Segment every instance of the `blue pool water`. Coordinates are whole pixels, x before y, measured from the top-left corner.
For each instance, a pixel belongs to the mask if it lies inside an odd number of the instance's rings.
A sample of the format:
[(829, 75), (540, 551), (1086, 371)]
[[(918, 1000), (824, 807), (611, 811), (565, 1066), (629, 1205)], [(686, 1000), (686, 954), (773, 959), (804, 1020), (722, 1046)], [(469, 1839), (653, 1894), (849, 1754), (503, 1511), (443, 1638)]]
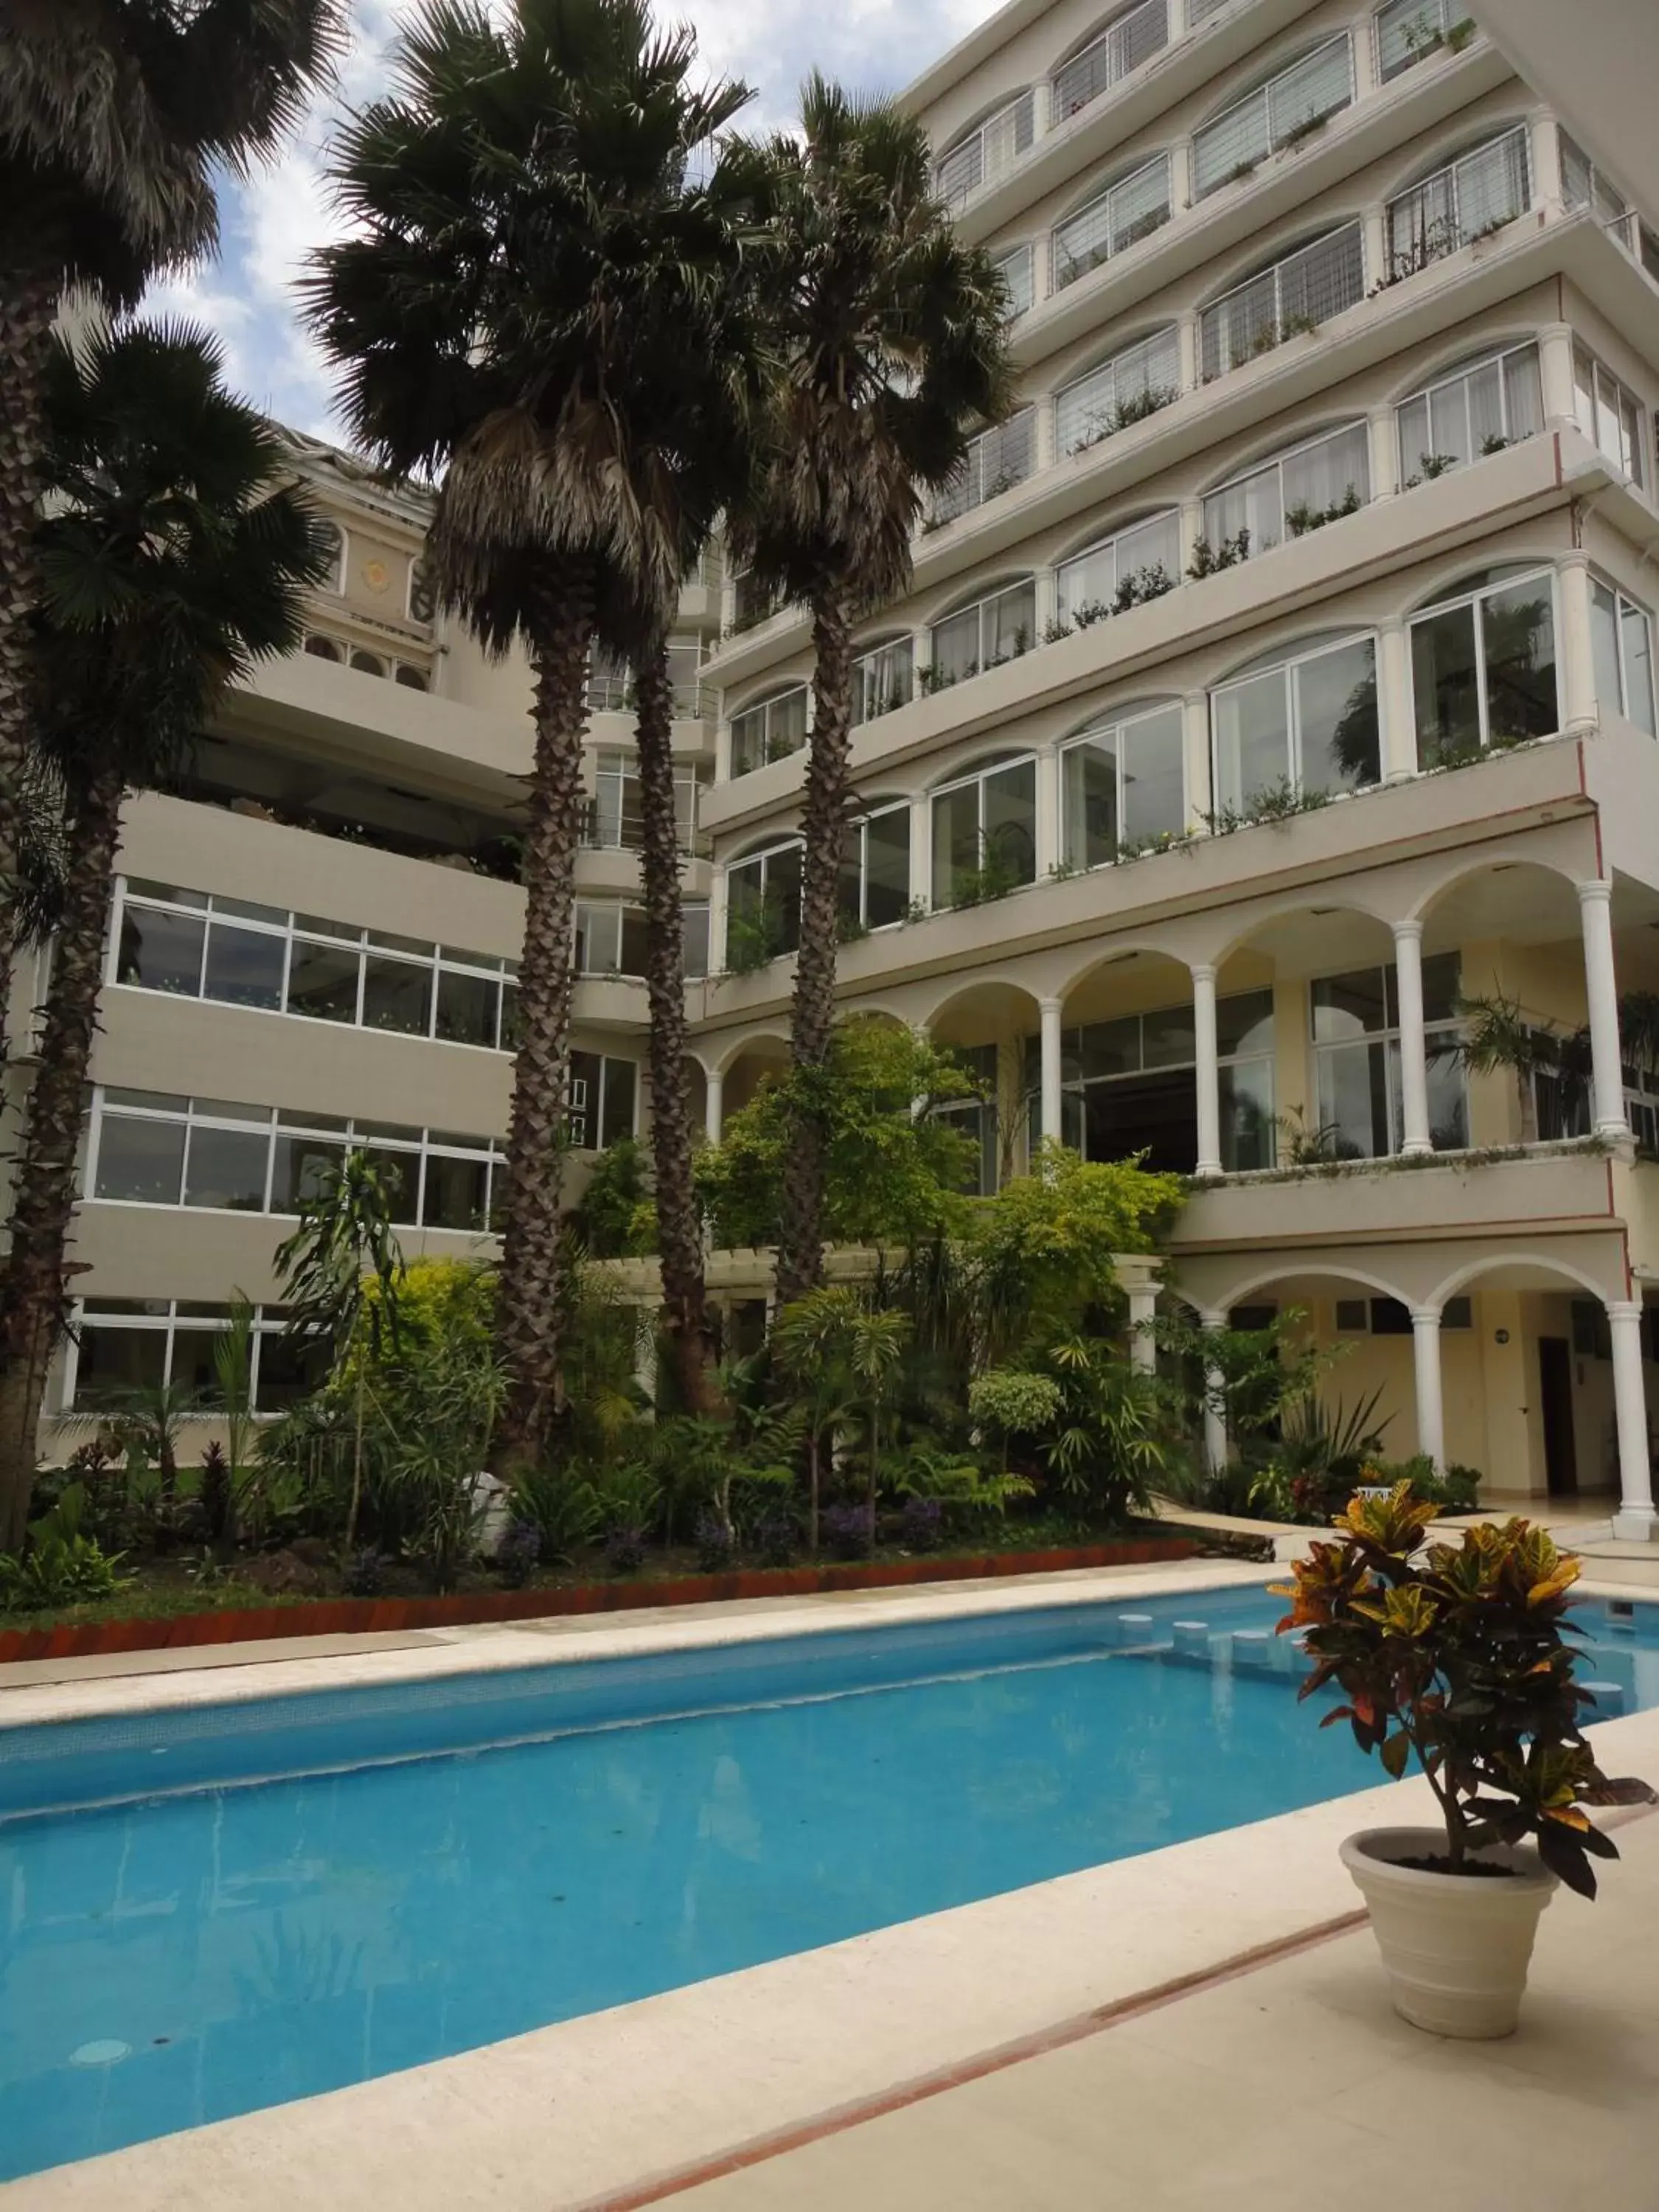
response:
[[(1289, 1648), (1234, 1636), (1272, 1625), (1279, 1605), (1256, 1589), (1145, 1601), (1127, 1621), (1122, 1601), (483, 1676), (0, 1733), (0, 2179), (407, 2067), (551, 2022), (1373, 1784), (1381, 1771), (1296, 1702)], [(1588, 1603), (1585, 1678), (1618, 1683), (1626, 1708), (1659, 1703), (1659, 1607), (1620, 1621)]]

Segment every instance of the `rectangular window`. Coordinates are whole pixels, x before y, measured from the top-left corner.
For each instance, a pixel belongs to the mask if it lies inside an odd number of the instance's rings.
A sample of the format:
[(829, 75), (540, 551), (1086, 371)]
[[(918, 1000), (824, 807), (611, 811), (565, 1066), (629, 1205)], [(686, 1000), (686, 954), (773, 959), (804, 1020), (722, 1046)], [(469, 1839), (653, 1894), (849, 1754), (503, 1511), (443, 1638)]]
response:
[(117, 981), (145, 989), (191, 997), (199, 997), (206, 931), (204, 919), (172, 914), (128, 903), (124, 908), (118, 945)]
[(1656, 731), (1651, 618), (1645, 611), (1623, 592), (1594, 577), (1591, 580), (1592, 637), (1598, 702), (1603, 709), (1619, 713), (1651, 737)]
[(688, 979), (701, 980), (708, 976), (709, 958), (709, 907), (706, 902), (687, 902), (682, 905), (682, 927), (684, 972)]
[(939, 908), (981, 902), (1036, 879), (1036, 763), (1030, 757), (993, 767), (934, 796), (933, 803), (933, 905)]
[(800, 938), (800, 844), (793, 841), (749, 858), (729, 870), (726, 957), (728, 971), (749, 972), (781, 955), (798, 950)]
[[(222, 1309), (165, 1299), (141, 1301), (88, 1300), (76, 1314), (66, 1369), (66, 1409), (118, 1406), (137, 1390), (167, 1384), (196, 1395), (210, 1413), (219, 1397), (215, 1352), (229, 1316)], [(255, 1308), (253, 1325), (252, 1405), (258, 1413), (277, 1413), (316, 1386), (327, 1370), (327, 1348), (285, 1336), (286, 1318), (279, 1308)]]
[[(1197, 1161), (1194, 1018), (1189, 1005), (1091, 1024), (1064, 1033), (1061, 1061), (1068, 1092), (1077, 1102), (1074, 1118), (1086, 1158), (1115, 1159), (1145, 1150), (1149, 1168), (1189, 1174)], [(1269, 989), (1224, 995), (1217, 1003), (1223, 1165), (1231, 1173), (1269, 1168), (1275, 1163), (1273, 992)]]
[[(1335, 1158), (1385, 1158), (1399, 1152), (1403, 1138), (1403, 1097), (1395, 969), (1389, 966), (1317, 979), (1310, 988), (1310, 1008), (1316, 1073), (1318, 1122)], [(1455, 953), (1427, 957), (1422, 963), (1430, 1134), (1435, 1150), (1462, 1150), (1468, 1142), (1464, 1072), (1455, 1055), (1459, 963)]]
[(1183, 709), (1176, 704), (1090, 732), (1064, 748), (1060, 756), (1063, 848), (1066, 865), (1076, 869), (1093, 868), (1183, 831), (1185, 827)]
[(1648, 482), (1642, 405), (1632, 392), (1583, 346), (1575, 343), (1573, 351), (1575, 381), (1575, 412), (1580, 428), (1621, 471), (1641, 487)]
[(802, 749), (806, 740), (808, 695), (805, 686), (794, 686), (732, 717), (731, 727), (731, 775), (734, 778)]
[(1217, 809), (1250, 818), (1266, 800), (1355, 789), (1377, 781), (1380, 773), (1375, 641), (1364, 637), (1319, 650), (1211, 694)]
[(1200, 317), (1200, 370), (1205, 382), (1240, 366), (1297, 332), (1312, 329), (1359, 301), (1364, 290), (1362, 230), (1356, 222), (1326, 235), (1247, 281), (1205, 309)]
[(839, 887), (840, 911), (846, 923), (855, 930), (871, 930), (903, 921), (909, 905), (910, 809), (907, 802), (877, 811), (848, 828), (844, 842)]
[(1056, 398), (1056, 443), (1062, 456), (1091, 447), (1170, 403), (1180, 394), (1179, 337), (1173, 326), (1142, 339), (1060, 390)]
[(270, 1154), (270, 1132), (268, 1125), (257, 1130), (210, 1127), (198, 1124), (191, 1127), (183, 1201), (186, 1206), (257, 1212), (265, 1211), (267, 1170)]
[(1031, 244), (1026, 243), (998, 258), (994, 265), (1003, 282), (1007, 298), (1007, 319), (1012, 321), (1028, 311), (1033, 303), (1035, 254)]
[(1480, 750), (1555, 734), (1559, 726), (1551, 577), (1542, 571), (1514, 580), (1494, 583), (1417, 617), (1410, 629), (1419, 767), (1452, 764), (1474, 757)]
[(179, 1204), (187, 1130), (185, 1120), (169, 1121), (110, 1115), (102, 1119), (91, 1193), (94, 1199), (170, 1206)]
[(1349, 105), (1352, 97), (1352, 69), (1349, 36), (1343, 31), (1273, 77), (1193, 135), (1192, 148), (1194, 197), (1201, 198), (1238, 175), (1248, 173), (1271, 151), (1304, 137), (1323, 119)]
[(489, 976), (441, 969), (438, 975), (434, 1035), (442, 1041), (494, 1048), (497, 1032), (501, 983), (499, 976)]
[(1565, 131), (1557, 128), (1564, 203), (1569, 208), (1591, 206), (1599, 220), (1611, 227), (1627, 215), (1628, 204), (1598, 169), (1591, 159)]
[(981, 1047), (953, 1047), (951, 1056), (978, 1086), (981, 1096), (944, 1103), (933, 1109), (934, 1118), (949, 1122), (975, 1142), (978, 1153), (963, 1186), (968, 1195), (988, 1196), (994, 1194), (1000, 1182), (999, 1090), (999, 1050), (994, 1042)]
[(433, 974), (432, 968), (369, 952), (364, 961), (362, 1026), (414, 1036), (427, 1036), (431, 1028)]
[(1494, 355), (1456, 372), (1402, 403), (1396, 412), (1401, 479), (1407, 488), (1537, 434), (1544, 424), (1538, 348), (1529, 344)]
[(578, 1150), (603, 1149), (635, 1133), (635, 1108), (637, 1072), (634, 1062), (576, 1050), (570, 1054), (566, 1126), (570, 1144)]

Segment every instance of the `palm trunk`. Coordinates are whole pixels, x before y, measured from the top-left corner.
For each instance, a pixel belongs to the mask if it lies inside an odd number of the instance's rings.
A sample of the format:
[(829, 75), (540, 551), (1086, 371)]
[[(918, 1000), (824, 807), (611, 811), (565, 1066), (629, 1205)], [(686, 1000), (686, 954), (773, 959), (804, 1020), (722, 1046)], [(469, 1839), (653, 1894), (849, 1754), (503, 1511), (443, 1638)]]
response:
[(684, 939), (672, 753), (672, 693), (665, 636), (639, 655), (634, 666), (642, 823), (641, 882), (647, 929), (647, 954), (653, 1166), (660, 1266), (664, 1329), (682, 1407), (693, 1415), (714, 1410), (711, 1373), (715, 1353), (706, 1303), (702, 1224), (693, 1188), (690, 1103), (686, 1076)]
[(8, 1007), (14, 950), (12, 920), (18, 875), (20, 791), (30, 749), (33, 626), (39, 595), (36, 550), (47, 444), (44, 385), (59, 289), (59, 272), (52, 256), (44, 256), (32, 266), (12, 266), (0, 275), (0, 1024)]
[(573, 567), (549, 577), (543, 622), (533, 644), (535, 751), (523, 861), (526, 903), (525, 936), (519, 979), (519, 1036), (504, 1183), (503, 1241), (495, 1308), (495, 1343), (508, 1380), (497, 1455), (504, 1469), (535, 1463), (544, 1455), (556, 1407), (562, 1265), (560, 1202), (568, 1066), (575, 857), (583, 816), (582, 750), (586, 720), (587, 659), (592, 629), (593, 581), (585, 567)]
[[(850, 593), (840, 581), (826, 586), (814, 602), (814, 714), (803, 811), (800, 938), (792, 1012), (792, 1055), (795, 1074), (810, 1079), (828, 1060), (833, 1034), (838, 941), (840, 871), (847, 814), (851, 732), (852, 671)], [(823, 1279), (823, 1215), (826, 1133), (822, 1117), (798, 1097), (791, 1133), (790, 1165), (781, 1195), (776, 1295), (786, 1304), (818, 1285)]]
[(49, 1366), (66, 1315), (66, 1245), (76, 1202), (76, 1177), (84, 1097), (102, 981), (106, 931), (118, 842), (122, 784), (119, 775), (105, 774), (88, 788), (74, 813), (72, 842), (77, 862), (70, 877), (16, 1176), (9, 1253), (0, 1292), (0, 1549), (15, 1548), (22, 1537), (38, 1455), (39, 1430)]

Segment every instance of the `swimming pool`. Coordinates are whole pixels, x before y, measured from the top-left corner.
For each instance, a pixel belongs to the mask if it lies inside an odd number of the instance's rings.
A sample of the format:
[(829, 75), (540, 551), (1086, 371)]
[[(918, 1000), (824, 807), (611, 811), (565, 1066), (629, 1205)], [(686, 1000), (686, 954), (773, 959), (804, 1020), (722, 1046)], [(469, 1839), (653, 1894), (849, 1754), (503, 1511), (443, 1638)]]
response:
[[(1380, 1770), (1295, 1704), (1292, 1653), (1264, 1634), (1280, 1608), (1257, 1588), (1066, 1606), (259, 1701), (0, 1731), (0, 2179), (401, 2069), (528, 2029), (1376, 1784)], [(1637, 1607), (1626, 1621), (1587, 1601), (1588, 1677), (1618, 1684), (1626, 1706), (1659, 1705), (1659, 1607)]]

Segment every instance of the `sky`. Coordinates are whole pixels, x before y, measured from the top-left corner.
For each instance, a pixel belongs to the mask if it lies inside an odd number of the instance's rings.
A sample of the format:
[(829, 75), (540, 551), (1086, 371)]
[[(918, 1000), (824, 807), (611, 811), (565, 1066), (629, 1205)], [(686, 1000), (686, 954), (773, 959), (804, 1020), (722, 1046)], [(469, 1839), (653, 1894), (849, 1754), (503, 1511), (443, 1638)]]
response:
[[(229, 380), (279, 420), (321, 437), (337, 439), (329, 371), (302, 330), (294, 307), (292, 283), (308, 251), (335, 228), (324, 177), (331, 131), (342, 113), (383, 88), (399, 21), (413, 12), (418, 0), (349, 0), (353, 33), (334, 93), (317, 105), (279, 161), (242, 184), (225, 183), (220, 191), (222, 246), (219, 258), (156, 287), (148, 304), (155, 312), (188, 316), (215, 331), (226, 351)], [(746, 123), (760, 129), (788, 124), (799, 81), (813, 65), (857, 91), (897, 89), (1000, 3), (999, 0), (681, 0), (660, 9), (665, 21), (690, 22), (709, 70), (744, 78), (757, 93)]]

